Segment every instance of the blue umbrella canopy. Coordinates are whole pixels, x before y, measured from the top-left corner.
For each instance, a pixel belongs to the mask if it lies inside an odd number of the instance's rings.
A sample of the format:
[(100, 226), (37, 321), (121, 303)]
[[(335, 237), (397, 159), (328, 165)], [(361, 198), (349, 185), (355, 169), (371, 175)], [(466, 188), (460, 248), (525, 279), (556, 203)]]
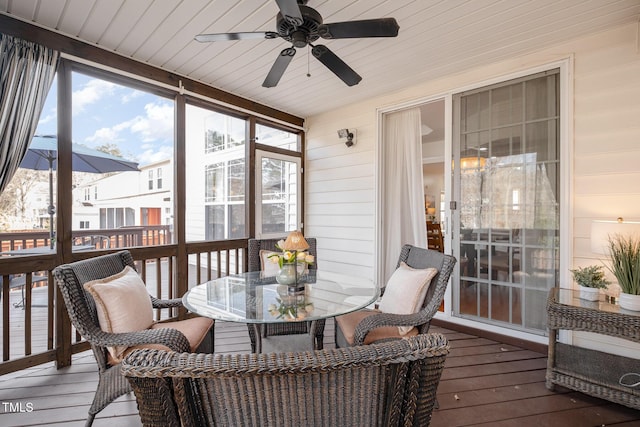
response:
[[(101, 173), (124, 171), (139, 171), (137, 162), (128, 161), (117, 156), (74, 143), (72, 146), (72, 170), (78, 172)], [(54, 136), (34, 136), (25, 156), (20, 165), (21, 168), (36, 170), (57, 170), (57, 138)]]
[[(50, 218), (50, 248), (54, 249), (54, 242), (53, 217), (55, 213), (55, 207), (53, 203), (53, 170), (57, 170), (57, 136), (34, 136), (25, 156), (20, 164), (21, 168), (36, 170), (49, 170), (49, 206), (48, 211)], [(77, 144), (72, 144), (72, 171), (94, 173), (102, 173), (132, 171), (139, 171), (138, 164), (113, 155)]]

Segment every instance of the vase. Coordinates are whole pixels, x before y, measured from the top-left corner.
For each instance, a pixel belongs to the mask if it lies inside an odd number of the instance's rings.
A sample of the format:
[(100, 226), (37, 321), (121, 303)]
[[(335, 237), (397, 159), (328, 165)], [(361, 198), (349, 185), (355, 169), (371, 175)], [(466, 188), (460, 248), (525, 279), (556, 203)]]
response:
[(296, 264), (283, 264), (282, 268), (280, 268), (276, 275), (276, 280), (279, 284), (289, 286), (294, 286), (296, 283), (297, 272), (296, 271)]
[(599, 298), (599, 289), (597, 288), (586, 287), (581, 285), (579, 285), (579, 298), (588, 301), (597, 301)]
[(619, 298), (619, 306), (624, 309), (634, 311), (640, 311), (640, 295), (629, 294), (625, 293), (620, 293)]

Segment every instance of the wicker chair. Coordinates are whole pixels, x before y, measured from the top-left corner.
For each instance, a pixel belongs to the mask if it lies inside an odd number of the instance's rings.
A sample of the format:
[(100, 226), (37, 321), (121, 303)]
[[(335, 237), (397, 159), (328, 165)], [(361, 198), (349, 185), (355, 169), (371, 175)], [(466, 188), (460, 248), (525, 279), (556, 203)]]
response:
[[(249, 239), (248, 244), (248, 271), (261, 271), (260, 250), (277, 251), (275, 245), (281, 239)], [(311, 322), (288, 322), (286, 323), (280, 323), (266, 324), (262, 325), (262, 335), (265, 337), (277, 335), (306, 334), (310, 332), (311, 326)], [(325, 319), (316, 321), (315, 340), (314, 349), (322, 349), (323, 345), (325, 324)], [(317, 269), (317, 243), (315, 238), (305, 238), (310, 246), (308, 252), (316, 258), (316, 262), (309, 265), (309, 269)], [(253, 325), (247, 324), (251, 344), (252, 352), (256, 352), (256, 342), (255, 331)]]
[(146, 426), (233, 426), (254, 427), (285, 426), (428, 426), (435, 401), (437, 388), (449, 348), (446, 338), (440, 334), (420, 335), (403, 340), (349, 348), (296, 353), (213, 355), (191, 354), (154, 350), (135, 350), (123, 362), (123, 372), (131, 383), (135, 393), (142, 422)]
[[(397, 326), (415, 326), (413, 333), (426, 334), (429, 329), (431, 320), (437, 311), (443, 299), (448, 282), (456, 261), (453, 256), (444, 254), (434, 250), (430, 250), (409, 245), (403, 245), (397, 265), (404, 261), (409, 267), (420, 269), (432, 267), (438, 269), (438, 274), (432, 279), (421, 310), (414, 314), (406, 315), (391, 314), (372, 310), (364, 310), (337, 317), (335, 331), (335, 341), (337, 347), (347, 347), (353, 345), (360, 345), (374, 341), (402, 338), (397, 332)], [(375, 332), (368, 337), (367, 336), (371, 331)]]
[[(90, 427), (96, 414), (118, 397), (131, 391), (130, 385), (121, 373), (121, 363), (110, 364), (107, 347), (112, 346), (132, 346), (144, 344), (161, 344), (176, 351), (190, 351), (190, 343), (184, 334), (176, 329), (167, 327), (127, 333), (109, 333), (101, 330), (98, 320), (95, 303), (89, 293), (84, 290), (83, 284), (93, 280), (105, 278), (120, 272), (127, 266), (135, 268), (133, 259), (128, 251), (121, 251), (116, 253), (100, 256), (57, 267), (53, 271), (54, 279), (62, 294), (71, 321), (77, 330), (91, 345), (99, 370), (99, 383), (92, 404), (89, 410), (86, 425)], [(161, 300), (150, 296), (154, 308), (182, 307), (181, 299)], [(213, 340), (213, 328), (211, 326), (209, 336), (201, 345), (202, 350), (212, 350)], [(187, 322), (199, 319), (191, 319), (181, 322), (183, 330)]]

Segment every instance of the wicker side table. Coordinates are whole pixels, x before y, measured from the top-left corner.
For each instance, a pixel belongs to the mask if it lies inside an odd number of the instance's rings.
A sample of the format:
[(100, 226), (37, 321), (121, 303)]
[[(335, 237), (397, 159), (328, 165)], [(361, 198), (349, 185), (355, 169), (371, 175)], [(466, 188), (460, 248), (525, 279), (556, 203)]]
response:
[(633, 312), (622, 310), (616, 305), (601, 300), (593, 302), (579, 300), (577, 291), (555, 288), (550, 290), (547, 305), (549, 335), (548, 358), (546, 377), (546, 387), (552, 391), (556, 384), (567, 388), (634, 408), (640, 409), (640, 387), (632, 387), (640, 381), (640, 360), (574, 346), (556, 342), (559, 329), (591, 332), (621, 338), (635, 342), (640, 342), (640, 312)]

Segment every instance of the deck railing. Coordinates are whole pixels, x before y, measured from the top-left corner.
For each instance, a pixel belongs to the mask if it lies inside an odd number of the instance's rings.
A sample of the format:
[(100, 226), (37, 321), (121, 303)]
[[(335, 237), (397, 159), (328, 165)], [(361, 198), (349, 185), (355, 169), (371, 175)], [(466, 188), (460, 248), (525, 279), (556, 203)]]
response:
[[(136, 262), (136, 267), (151, 294), (159, 298), (174, 298), (182, 295), (189, 288), (210, 279), (246, 271), (247, 239), (194, 242), (179, 244), (162, 244), (171, 237), (166, 229), (137, 227), (129, 229), (99, 230), (99, 234), (110, 236), (111, 246), (107, 249), (74, 251), (68, 259), (57, 251), (19, 256), (1, 255), (13, 250), (47, 246), (48, 232), (38, 236), (25, 236), (29, 233), (0, 233), (2, 248), (0, 255), (0, 275), (2, 286), (0, 297), (0, 311), (2, 320), (0, 324), (1, 350), (0, 375), (53, 361), (60, 367), (70, 364), (72, 354), (89, 349), (88, 343), (84, 342), (71, 326), (62, 301), (52, 279), (51, 272), (57, 265), (121, 250), (124, 242), (138, 243), (143, 242), (148, 244), (127, 247)], [(184, 317), (186, 310), (156, 310), (156, 320)], [(74, 238), (96, 234), (97, 230), (73, 231)]]
[[(156, 225), (158, 226), (139, 226), (123, 227), (111, 229), (84, 229), (72, 231), (72, 237), (74, 244), (85, 244), (88, 237), (98, 235), (107, 237), (110, 248), (120, 248), (138, 246), (154, 246), (168, 244), (172, 243), (172, 233), (171, 226)], [(33, 248), (38, 247), (50, 247), (50, 236), (49, 231), (27, 231), (0, 233), (0, 256), (7, 252)]]

